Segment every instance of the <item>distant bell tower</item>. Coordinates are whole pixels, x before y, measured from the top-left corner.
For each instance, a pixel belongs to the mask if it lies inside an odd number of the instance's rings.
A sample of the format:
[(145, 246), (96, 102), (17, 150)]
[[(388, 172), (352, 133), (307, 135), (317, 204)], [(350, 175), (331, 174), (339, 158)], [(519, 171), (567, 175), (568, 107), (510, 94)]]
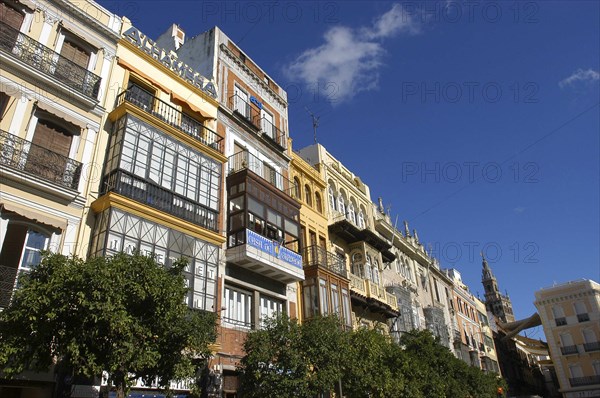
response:
[(507, 294), (503, 295), (499, 290), (497, 281), (482, 252), (482, 282), (485, 293), (485, 303), (488, 310), (497, 317), (500, 322), (505, 323), (514, 322), (515, 320), (511, 301)]

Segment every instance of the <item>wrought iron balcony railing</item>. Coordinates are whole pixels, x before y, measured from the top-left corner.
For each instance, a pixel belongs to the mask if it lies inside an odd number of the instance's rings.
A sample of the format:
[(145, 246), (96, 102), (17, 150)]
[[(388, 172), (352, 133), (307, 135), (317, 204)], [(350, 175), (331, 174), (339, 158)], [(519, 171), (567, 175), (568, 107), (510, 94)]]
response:
[(253, 106), (240, 96), (235, 94), (230, 97), (228, 103), (228, 107), (233, 111), (245, 119), (249, 123), (255, 127), (260, 129), (260, 110)]
[(0, 21), (0, 49), (30, 66), (32, 68), (55, 78), (69, 87), (91, 98), (96, 98), (99, 90), (101, 78), (93, 73), (84, 68), (8, 25)]
[(8, 166), (14, 169), (27, 172), (46, 180), (70, 189), (77, 189), (80, 177), (82, 165), (81, 163), (28, 141), (15, 136), (5, 131), (0, 130), (0, 163)]
[(242, 170), (248, 169), (264, 179), (270, 184), (290, 196), (291, 196), (295, 188), (295, 184), (281, 174), (277, 172), (268, 164), (246, 151), (242, 151), (228, 157), (228, 174), (232, 174)]
[(563, 355), (577, 354), (578, 353), (578, 349), (576, 345), (571, 345), (569, 346), (565, 346), (561, 347), (561, 351)]
[(600, 341), (595, 341), (597, 342), (584, 343), (583, 345), (586, 352), (599, 351), (600, 351)]
[(565, 317), (557, 317), (559, 318), (555, 318), (555, 320), (556, 326), (560, 326), (567, 325), (567, 321)]
[(600, 384), (600, 375), (595, 375), (593, 376), (587, 376), (574, 378), (570, 378), (570, 383), (572, 387), (586, 386)]
[(329, 252), (321, 247), (313, 245), (305, 248), (302, 253), (303, 263), (304, 267), (314, 266), (316, 265), (328, 269), (337, 274), (344, 277), (347, 277), (347, 273), (344, 261), (339, 257), (333, 253)]
[(283, 150), (287, 149), (287, 137), (285, 133), (279, 129), (271, 122), (265, 118), (261, 117), (253, 124), (259, 125), (263, 134), (263, 136), (275, 143), (279, 148)]
[(223, 153), (224, 140), (219, 134), (208, 128), (198, 121), (173, 106), (146, 92), (133, 88), (120, 93), (117, 97), (116, 106), (120, 105), (124, 102), (128, 102), (152, 115), (203, 144)]
[(218, 212), (210, 209), (198, 203), (144, 179), (122, 170), (115, 170), (107, 175), (104, 179), (103, 184), (103, 194), (112, 191), (150, 206), (180, 218), (194, 223), (204, 228), (214, 231), (218, 231)]
[(579, 322), (585, 322), (590, 320), (589, 315), (588, 313), (584, 313), (580, 314), (577, 314), (578, 323)]
[(0, 308), (6, 308), (10, 303), (18, 272), (17, 268), (0, 265)]

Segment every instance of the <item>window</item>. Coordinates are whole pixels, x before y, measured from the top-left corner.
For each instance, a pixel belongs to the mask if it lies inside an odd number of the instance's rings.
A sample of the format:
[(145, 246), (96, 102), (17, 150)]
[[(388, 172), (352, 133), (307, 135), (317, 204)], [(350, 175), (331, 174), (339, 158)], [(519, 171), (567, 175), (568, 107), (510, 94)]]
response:
[(309, 186), (310, 185), (305, 185), (304, 189), (305, 195), (305, 200), (308, 206), (312, 206), (312, 197), (311, 190)]
[(332, 313), (336, 314), (336, 315), (340, 316), (341, 314), (340, 302), (338, 286), (332, 282), (331, 287), (331, 301)]
[(584, 338), (584, 342), (590, 344), (588, 343), (593, 343), (597, 342), (596, 336), (593, 330), (591, 329), (583, 329), (582, 332)]
[(235, 84), (234, 89), (234, 93), (233, 110), (239, 113), (246, 118), (250, 118), (250, 106), (248, 102), (248, 94)]
[(317, 244), (317, 236), (315, 232), (311, 230), (310, 232), (309, 230), (309, 236), (310, 246), (316, 246)]
[(295, 184), (294, 188), (295, 198), (298, 200), (302, 200), (301, 193), (301, 188), (300, 179), (299, 181), (298, 177), (294, 177), (294, 184)]
[(348, 220), (354, 224), (356, 224), (357, 223), (355, 209), (354, 210), (354, 206), (351, 202), (348, 207), (348, 214), (347, 216)]
[(361, 254), (359, 253), (354, 253), (351, 258), (351, 273), (362, 278), (364, 278), (364, 266), (362, 263), (363, 258)]
[(224, 321), (235, 326), (239, 326), (248, 328), (252, 327), (251, 317), (252, 299), (252, 295), (248, 292), (236, 289), (232, 287), (225, 286), (224, 301), (225, 310), (224, 311)]
[(128, 83), (126, 96), (128, 101), (141, 108), (149, 112), (153, 110), (154, 106), (154, 95), (155, 93), (152, 88), (135, 81), (136, 80), (131, 79)]
[(342, 301), (343, 309), (344, 313), (343, 314), (346, 325), (351, 326), (352, 324), (350, 301), (348, 290), (346, 288), (342, 288)]
[(323, 212), (321, 196), (319, 193), (320, 192), (315, 192), (315, 207), (317, 211), (317, 212), (321, 213)]
[(584, 377), (584, 375), (581, 366), (578, 364), (571, 364), (573, 365), (569, 365), (569, 368), (571, 375), (572, 378), (579, 378)]
[(329, 313), (328, 302), (327, 282), (323, 279), (319, 279), (319, 289), (320, 305), (321, 313), (322, 315), (326, 315)]
[(329, 201), (330, 209), (333, 211), (337, 210), (337, 205), (335, 193), (334, 194), (333, 188), (330, 187), (328, 191), (329, 197)]
[(568, 324), (567, 323), (563, 308), (561, 306), (557, 305), (552, 307), (552, 310), (556, 325), (556, 326), (560, 326)]
[(589, 321), (589, 317), (585, 303), (581, 301), (578, 301), (574, 303), (576, 315), (577, 313), (578, 322), (582, 322)]
[(11, 97), (4, 93), (5, 92), (0, 92), (0, 122), (6, 116), (5, 113), (7, 110), (7, 106), (10, 98)]
[(273, 115), (267, 112), (263, 109), (261, 109), (261, 130), (272, 140), (276, 141), (278, 137), (276, 135), (276, 130), (273, 121)]
[(372, 269), (373, 275), (373, 281), (375, 284), (379, 284), (379, 270), (378, 263), (376, 260), (375, 262)]
[(362, 229), (366, 228), (364, 214), (362, 210), (361, 210), (358, 215), (358, 227)]
[(346, 213), (345, 202), (342, 194), (340, 194), (338, 200), (338, 209), (340, 213), (341, 213), (345, 216)]
[(368, 280), (372, 280), (373, 278), (371, 264), (371, 259), (370, 255), (367, 255), (366, 257), (365, 268), (364, 266), (365, 273), (364, 278)]
[(592, 365), (593, 366), (594, 372), (596, 376), (600, 376), (600, 361), (594, 361)]
[(26, 269), (30, 269), (34, 267), (40, 263), (41, 259), (41, 251), (46, 249), (49, 241), (49, 237), (39, 232), (29, 229), (27, 233), (21, 261), (20, 266)]
[(265, 321), (270, 318), (280, 315), (283, 311), (283, 302), (280, 300), (272, 298), (267, 296), (261, 295), (260, 298), (260, 319), (261, 327), (265, 326)]
[(263, 173), (264, 179), (268, 181), (271, 185), (278, 187), (280, 187), (279, 186), (277, 182), (277, 174), (274, 168), (270, 165), (265, 162), (263, 162)]
[[(24, 19), (24, 12), (15, 8), (13, 8), (4, 1), (0, 3), (0, 20), (9, 27), (2, 30), (2, 46), (10, 48), (15, 44)], [(18, 4), (12, 3), (16, 6)]]

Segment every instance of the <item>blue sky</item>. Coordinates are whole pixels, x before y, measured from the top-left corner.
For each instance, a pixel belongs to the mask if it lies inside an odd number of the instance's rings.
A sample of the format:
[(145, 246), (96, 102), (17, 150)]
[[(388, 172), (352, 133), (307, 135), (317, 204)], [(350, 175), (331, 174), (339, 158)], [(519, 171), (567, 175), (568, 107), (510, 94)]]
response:
[(381, 196), (393, 219), (406, 220), (439, 258), (443, 267), (457, 267), (473, 293), (482, 292), (480, 250), (485, 252), (502, 288), (509, 291), (518, 318), (532, 314), (535, 289), (578, 278), (600, 279), (600, 187), (600, 107), (600, 3), (594, 1), (514, 2), (449, 1), (433, 2), (307, 1), (285, 2), (102, 1), (109, 10), (128, 17), (145, 33), (154, 39), (174, 22), (182, 26), (189, 38), (217, 24), (281, 85), (288, 88), (290, 128), (296, 150), (314, 142), (308, 110), (321, 117), (317, 140), (368, 184), (374, 201)]

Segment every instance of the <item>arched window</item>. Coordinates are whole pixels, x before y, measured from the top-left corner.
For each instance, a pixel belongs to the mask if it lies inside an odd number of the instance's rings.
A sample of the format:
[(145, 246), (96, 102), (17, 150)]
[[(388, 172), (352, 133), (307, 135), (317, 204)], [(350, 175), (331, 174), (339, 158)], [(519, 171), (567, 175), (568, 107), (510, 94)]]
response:
[(320, 213), (322, 213), (323, 212), (321, 196), (319, 192), (315, 192), (315, 204), (316, 210)]
[(356, 224), (356, 215), (355, 211), (354, 206), (351, 202), (348, 207), (348, 210), (347, 219), (354, 224)]
[(301, 200), (301, 187), (300, 180), (297, 178), (299, 177), (294, 177), (294, 184), (295, 184), (294, 188), (295, 198), (299, 200)]
[(342, 194), (340, 193), (338, 200), (338, 211), (344, 215), (346, 214), (345, 202)]
[(329, 202), (331, 210), (333, 211), (337, 210), (337, 206), (336, 197), (332, 187), (330, 187), (328, 191), (329, 197)]
[(363, 229), (367, 226), (365, 226), (365, 221), (363, 211), (361, 210), (358, 215), (358, 227), (362, 229)]
[(305, 191), (305, 200), (307, 204), (307, 205), (312, 207), (312, 196), (310, 188), (308, 184), (305, 186), (304, 193)]
[(364, 277), (362, 259), (362, 255), (358, 253), (356, 253), (352, 255), (351, 262), (351, 273), (362, 278)]
[(365, 273), (364, 278), (369, 280), (373, 280), (372, 270), (371, 265), (371, 259), (370, 255), (367, 255), (366, 257), (365, 268)]

